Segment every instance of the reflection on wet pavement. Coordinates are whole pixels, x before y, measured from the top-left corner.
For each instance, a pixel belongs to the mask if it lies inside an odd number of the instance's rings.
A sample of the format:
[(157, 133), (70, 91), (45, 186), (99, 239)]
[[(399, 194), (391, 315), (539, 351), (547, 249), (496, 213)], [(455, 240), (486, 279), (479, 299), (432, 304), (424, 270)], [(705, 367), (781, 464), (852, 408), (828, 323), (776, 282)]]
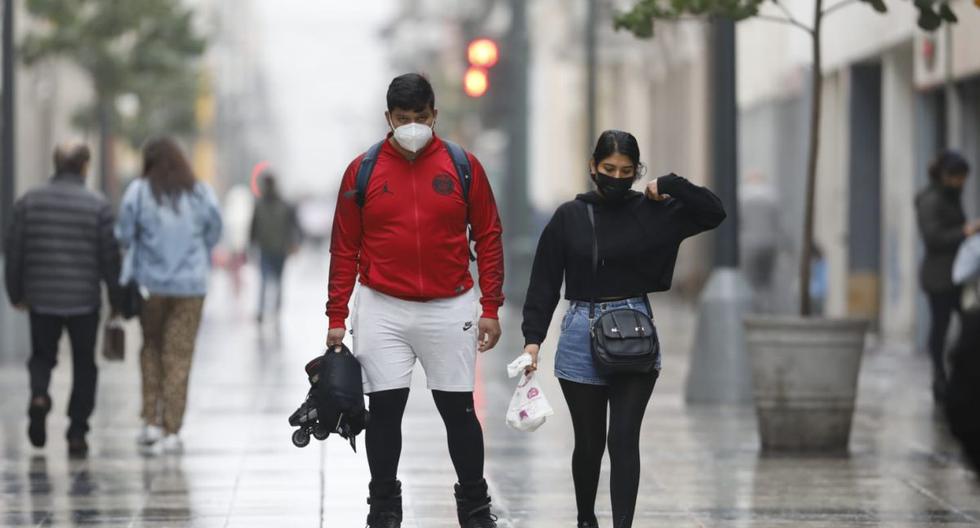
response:
[[(288, 265), (286, 305), (281, 325), (254, 326), (251, 295), (232, 296), (226, 277), (216, 273), (195, 357), (182, 456), (166, 456), (137, 449), (139, 394), (136, 327), (130, 327), (126, 362), (101, 364), (98, 404), (90, 435), (91, 453), (87, 460), (69, 460), (64, 435), (71, 360), (65, 355), (53, 379), (55, 407), (49, 418), (48, 446), (42, 450), (31, 449), (26, 437), (27, 373), (21, 362), (0, 366), (0, 380), (7, 396), (2, 402), (0, 526), (197, 527), (363, 527), (368, 476), (363, 452), (357, 454), (335, 437), (300, 450), (291, 445), (287, 418), (307, 393), (303, 364), (319, 352), (324, 333), (326, 255), (306, 251)], [(749, 408), (684, 406), (682, 389), (693, 324), (689, 306), (654, 296), (654, 305), (665, 343), (666, 365), (647, 415), (643, 435), (643, 471), (636, 527), (762, 527), (923, 526), (962, 527), (980, 525), (980, 485), (963, 466), (929, 399), (927, 360), (898, 347), (880, 347), (866, 356), (849, 458), (768, 458), (759, 456), (753, 411)], [(520, 351), (519, 310), (510, 305), (501, 313), (506, 335), (498, 347), (481, 358), (477, 399), (487, 438), (487, 472), (503, 526), (546, 528), (575, 526), (575, 512), (570, 475), (571, 428), (558, 386), (549, 374), (542, 378), (557, 415), (535, 433), (517, 433), (504, 426), (504, 413), (513, 387), (503, 368)], [(455, 478), (448, 458), (442, 425), (419, 375), (406, 415), (401, 473), (405, 492), (406, 528), (456, 527), (451, 486)], [(609, 526), (608, 465), (604, 470), (597, 508), (604, 526)], [(550, 373), (553, 343), (542, 351), (542, 373)]]

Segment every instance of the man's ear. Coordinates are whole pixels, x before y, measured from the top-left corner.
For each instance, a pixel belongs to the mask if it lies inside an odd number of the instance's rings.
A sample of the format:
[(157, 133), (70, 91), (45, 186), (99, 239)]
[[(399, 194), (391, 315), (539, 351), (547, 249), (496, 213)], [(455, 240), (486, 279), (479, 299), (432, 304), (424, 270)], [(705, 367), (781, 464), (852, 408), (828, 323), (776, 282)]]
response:
[(388, 127), (393, 129), (394, 126), (391, 121), (390, 111), (385, 110), (384, 114), (386, 123)]
[(438, 118), (438, 113), (440, 112), (436, 109), (433, 109), (433, 124), (434, 126)]
[(589, 163), (590, 173), (594, 176), (597, 172), (597, 167), (594, 160), (590, 159)]

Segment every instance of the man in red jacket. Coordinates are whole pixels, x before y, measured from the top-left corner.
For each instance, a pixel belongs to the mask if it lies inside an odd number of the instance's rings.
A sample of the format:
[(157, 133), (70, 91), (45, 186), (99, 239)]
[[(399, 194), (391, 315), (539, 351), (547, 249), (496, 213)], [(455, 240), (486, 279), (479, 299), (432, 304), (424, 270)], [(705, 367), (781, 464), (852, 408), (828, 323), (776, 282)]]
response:
[[(367, 155), (358, 156), (347, 168), (340, 189), (333, 227), (327, 315), (329, 319), (328, 348), (343, 342), (349, 302), (357, 277), (360, 283), (352, 319), (353, 350), (363, 368), (371, 415), (365, 441), (370, 472), (368, 528), (399, 527), (402, 519), (401, 486), (396, 473), (401, 450), (401, 424), (416, 359), (423, 365), (429, 387), (447, 430), (450, 455), (458, 477), (455, 492), (460, 525), (467, 528), (495, 527), (486, 482), (483, 476), (484, 450), (482, 430), (473, 408), (476, 354), (493, 348), (501, 333), (496, 313), (502, 303), (503, 259), (500, 221), (488, 179), (477, 158), (465, 153), (470, 179), (465, 183), (446, 143), (432, 133), (437, 117), (431, 84), (419, 74), (405, 74), (394, 79), (388, 87), (386, 120), (392, 130), (376, 152), (367, 185), (358, 186), (358, 173)], [(469, 268), (470, 253), (468, 224), (475, 244), (482, 297), (477, 301)]]

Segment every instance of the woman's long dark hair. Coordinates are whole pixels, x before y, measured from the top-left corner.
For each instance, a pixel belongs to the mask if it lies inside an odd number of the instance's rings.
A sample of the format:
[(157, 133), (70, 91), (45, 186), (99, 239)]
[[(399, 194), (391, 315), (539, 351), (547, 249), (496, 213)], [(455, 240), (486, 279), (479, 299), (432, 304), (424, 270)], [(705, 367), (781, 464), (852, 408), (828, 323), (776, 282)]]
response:
[(970, 170), (969, 164), (961, 154), (955, 151), (947, 150), (941, 153), (930, 165), (929, 170), (928, 168), (930, 180), (935, 183), (941, 183), (941, 179), (943, 175), (967, 175)]
[(593, 162), (598, 166), (601, 161), (616, 153), (623, 154), (631, 160), (634, 166), (635, 172), (639, 177), (641, 171), (640, 152), (637, 140), (633, 135), (628, 132), (617, 130), (606, 130), (600, 134), (596, 146), (592, 155)]
[(151, 140), (143, 147), (143, 177), (148, 180), (154, 197), (158, 203), (162, 204), (165, 198), (169, 199), (170, 205), (176, 208), (177, 200), (182, 193), (192, 191), (196, 183), (196, 179), (189, 163), (176, 141), (168, 137), (164, 137)]

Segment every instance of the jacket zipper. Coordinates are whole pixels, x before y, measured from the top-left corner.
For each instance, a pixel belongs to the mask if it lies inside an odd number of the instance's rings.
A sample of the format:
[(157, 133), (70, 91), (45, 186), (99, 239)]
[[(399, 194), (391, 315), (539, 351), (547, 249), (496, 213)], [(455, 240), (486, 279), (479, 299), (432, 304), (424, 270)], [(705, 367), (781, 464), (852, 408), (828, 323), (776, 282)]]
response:
[(417, 251), (418, 273), (419, 297), (424, 297), (424, 283), (422, 269), (421, 235), (420, 233), (421, 227), (418, 200), (416, 176), (414, 162), (410, 162), (413, 191), (413, 201), (416, 224), (416, 235)]

